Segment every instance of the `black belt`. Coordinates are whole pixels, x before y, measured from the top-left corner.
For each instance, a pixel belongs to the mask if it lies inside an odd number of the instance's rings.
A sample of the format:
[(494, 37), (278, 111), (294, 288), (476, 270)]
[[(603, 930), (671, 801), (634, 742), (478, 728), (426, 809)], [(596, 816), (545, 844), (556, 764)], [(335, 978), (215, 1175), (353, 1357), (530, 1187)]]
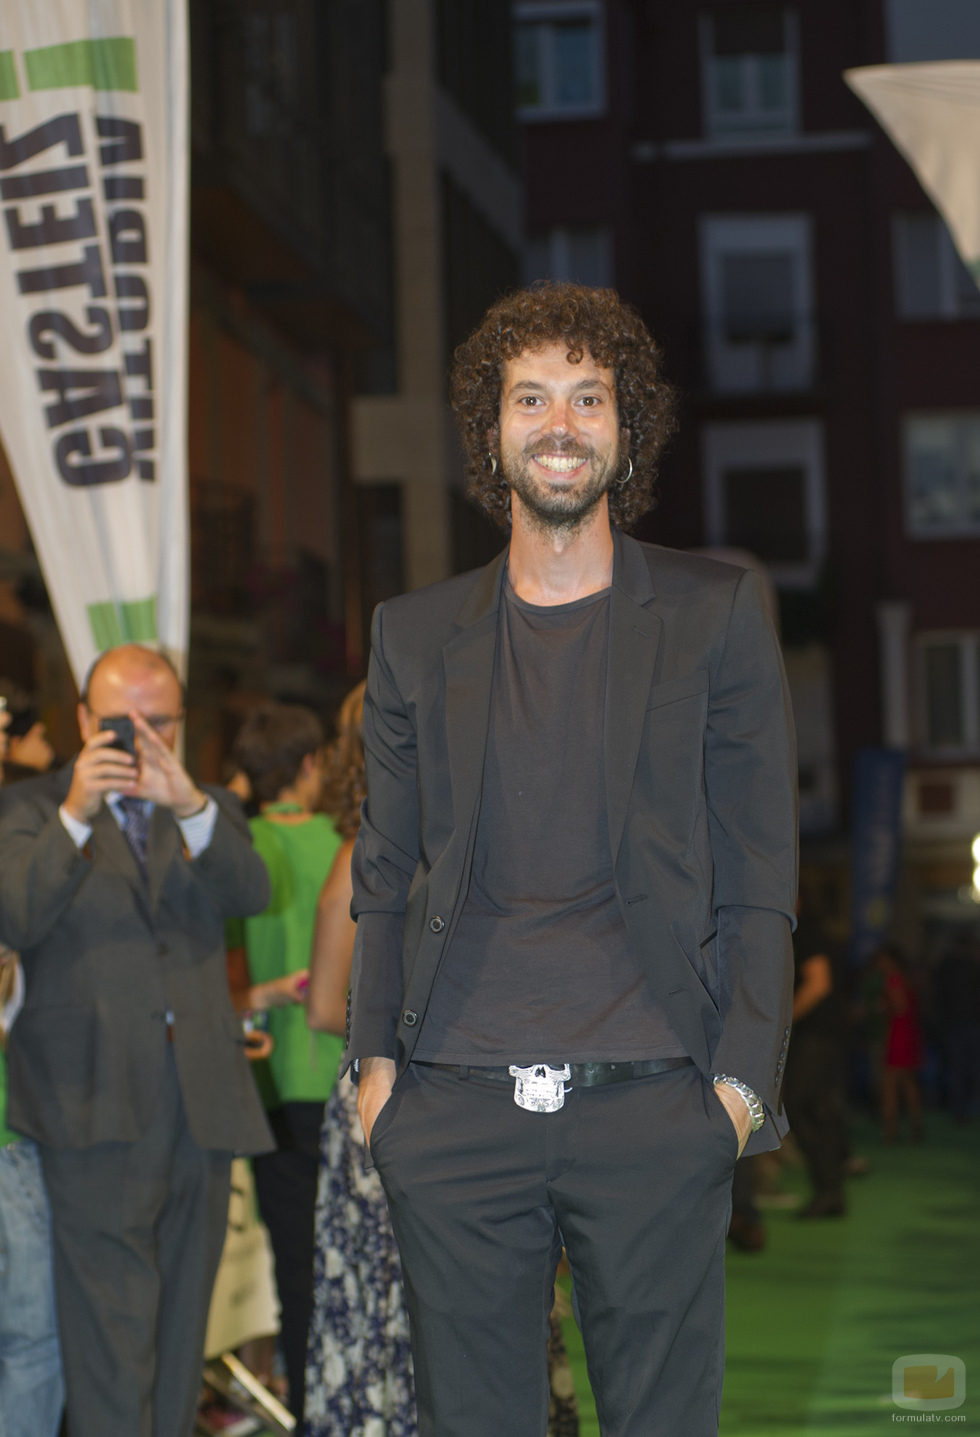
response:
[[(671, 1057), (658, 1059), (618, 1062), (591, 1062), (570, 1064), (571, 1074), (566, 1081), (569, 1087), (588, 1087), (628, 1081), (692, 1065), (694, 1061), (689, 1057)], [(417, 1065), (454, 1074), (460, 1078), (504, 1082), (513, 1085), (515, 1080), (508, 1067), (471, 1065), (457, 1065), (417, 1060)]]

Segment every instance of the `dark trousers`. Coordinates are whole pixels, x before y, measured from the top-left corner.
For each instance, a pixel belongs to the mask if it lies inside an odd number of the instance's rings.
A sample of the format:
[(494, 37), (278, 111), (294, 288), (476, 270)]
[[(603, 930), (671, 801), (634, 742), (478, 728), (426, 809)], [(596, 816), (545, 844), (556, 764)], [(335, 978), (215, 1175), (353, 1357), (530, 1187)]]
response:
[(280, 1305), (280, 1341), (289, 1383), (289, 1407), (300, 1426), (303, 1415), (307, 1337), (312, 1309), (315, 1211), (319, 1166), (319, 1148), (324, 1102), (291, 1102), (269, 1112), (269, 1120), (277, 1145), (275, 1151), (252, 1159), (260, 1215), (268, 1230), (273, 1251), (277, 1289)]
[(750, 1223), (757, 1223), (761, 1221), (759, 1210), (756, 1204), (756, 1189), (754, 1163), (753, 1157), (744, 1157), (736, 1163), (732, 1186), (732, 1217), (739, 1217)]
[(55, 1289), (66, 1389), (66, 1410), (71, 1437), (191, 1437), (199, 1395), (209, 1301), (225, 1237), (229, 1195), (231, 1153), (199, 1149), (188, 1130), (172, 1061), (151, 1123), (136, 1143), (102, 1144), (83, 1149), (39, 1149), (51, 1206)]
[(831, 1035), (801, 1031), (794, 1033), (786, 1066), (783, 1099), (791, 1128), (806, 1162), (814, 1196), (840, 1200), (843, 1190), (843, 1165), (847, 1155), (846, 1098), (844, 1083), (844, 1057), (842, 1045)]
[(717, 1433), (723, 1364), (723, 1259), (737, 1140), (733, 1124), (709, 1084), (693, 1066), (616, 1085), (570, 1090), (558, 1113), (532, 1114), (515, 1106), (512, 1086), (413, 1065), (401, 1076), (372, 1133), (372, 1153), (386, 1190), (403, 1264), (412, 1326), (420, 1437), (545, 1437), (548, 1410), (547, 1337), (556, 1265), (564, 1242), (573, 1276), (575, 1302), (603, 1437), (713, 1437)]

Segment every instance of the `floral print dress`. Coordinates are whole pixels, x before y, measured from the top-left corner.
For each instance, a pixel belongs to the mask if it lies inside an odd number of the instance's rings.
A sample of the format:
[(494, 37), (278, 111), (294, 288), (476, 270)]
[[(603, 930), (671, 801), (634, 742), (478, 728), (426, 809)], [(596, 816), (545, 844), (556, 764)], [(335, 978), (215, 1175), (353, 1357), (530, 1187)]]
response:
[(365, 1170), (363, 1137), (356, 1109), (356, 1091), (348, 1075), (337, 1084), (326, 1105), (321, 1137), (321, 1164), (315, 1223), (314, 1302), (307, 1351), (304, 1437), (417, 1437), (417, 1424), (408, 1317), (404, 1302), (401, 1267), (380, 1180), (375, 1169)]

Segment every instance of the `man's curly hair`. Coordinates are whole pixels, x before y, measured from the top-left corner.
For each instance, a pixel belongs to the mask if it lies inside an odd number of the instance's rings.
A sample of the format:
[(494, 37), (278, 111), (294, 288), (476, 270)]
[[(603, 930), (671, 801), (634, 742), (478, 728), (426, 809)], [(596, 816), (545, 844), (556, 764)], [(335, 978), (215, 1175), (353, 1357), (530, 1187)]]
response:
[(587, 352), (598, 366), (613, 370), (619, 425), (629, 431), (629, 454), (634, 470), (627, 483), (610, 487), (608, 498), (611, 522), (627, 530), (657, 505), (656, 472), (660, 454), (675, 425), (675, 392), (661, 376), (661, 353), (638, 313), (612, 290), (549, 280), (504, 296), (489, 309), (477, 330), (456, 349), (451, 376), (451, 402), (459, 421), (466, 462), (467, 494), (503, 529), (510, 525), (510, 492), (499, 471), (491, 472), (492, 436), (499, 428), (503, 364), (524, 352), (557, 343), (566, 343), (569, 361), (578, 364)]

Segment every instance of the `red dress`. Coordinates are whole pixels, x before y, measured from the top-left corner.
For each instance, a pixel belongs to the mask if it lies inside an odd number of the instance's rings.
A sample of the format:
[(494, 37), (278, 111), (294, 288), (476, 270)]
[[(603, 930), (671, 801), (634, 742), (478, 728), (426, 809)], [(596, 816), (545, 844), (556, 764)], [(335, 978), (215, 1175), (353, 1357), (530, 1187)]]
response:
[(885, 985), (886, 1000), (891, 1016), (885, 1046), (885, 1062), (888, 1067), (915, 1070), (922, 1066), (924, 1059), (922, 1030), (918, 1014), (918, 1006), (915, 992), (907, 978), (900, 971), (886, 974)]

